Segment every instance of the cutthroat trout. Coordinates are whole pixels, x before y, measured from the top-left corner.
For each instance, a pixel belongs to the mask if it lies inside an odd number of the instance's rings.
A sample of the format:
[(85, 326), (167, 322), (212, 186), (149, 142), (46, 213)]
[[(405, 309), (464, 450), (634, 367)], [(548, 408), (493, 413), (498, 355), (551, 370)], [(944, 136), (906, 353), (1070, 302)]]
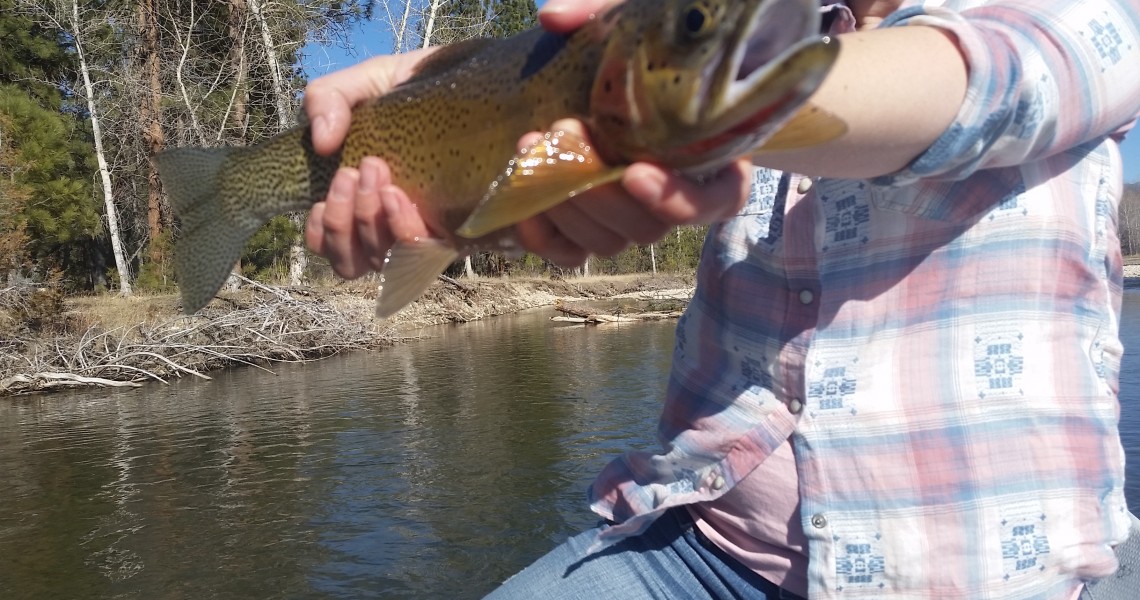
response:
[[(756, 150), (806, 147), (834, 139), (847, 131), (844, 123), (806, 103), (837, 58), (838, 44), (819, 35), (818, 3), (814, 0), (627, 0), (566, 37), (534, 29), (503, 40), (474, 40), (442, 48), (424, 60), (412, 77), (382, 97), (354, 109), (347, 140), (335, 156), (318, 156), (313, 150), (308, 126), (300, 126), (249, 148), (179, 148), (159, 154), (156, 161), (164, 187), (182, 224), (174, 261), (185, 312), (195, 313), (217, 293), (250, 236), (273, 215), (307, 208), (325, 196), (338, 166), (356, 166), (366, 156), (380, 156), (389, 163), (394, 184), (407, 191), (436, 238), (396, 243), (383, 270), (376, 314), (386, 318), (419, 296), (444, 268), (461, 256), (480, 250), (512, 250), (513, 225), (592, 187), (619, 179), (626, 165), (643, 160), (690, 174), (709, 173)], [(580, 118), (591, 133), (593, 148), (569, 133), (553, 132), (520, 153), (516, 144), (524, 133), (547, 130), (561, 118)]]

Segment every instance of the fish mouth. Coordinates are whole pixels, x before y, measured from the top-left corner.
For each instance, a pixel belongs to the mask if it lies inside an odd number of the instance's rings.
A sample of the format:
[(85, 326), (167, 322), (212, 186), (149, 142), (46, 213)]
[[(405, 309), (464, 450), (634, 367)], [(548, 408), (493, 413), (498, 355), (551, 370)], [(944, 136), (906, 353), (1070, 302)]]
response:
[(777, 0), (762, 4), (754, 17), (748, 21), (746, 26), (741, 32), (733, 58), (736, 64), (736, 81), (746, 80), (796, 46), (799, 41), (818, 33), (820, 20), (814, 3), (805, 11), (805, 2)]
[[(718, 154), (721, 159), (758, 147), (780, 129), (810, 97), (823, 81), (838, 53), (838, 44), (820, 35), (820, 15), (817, 0), (763, 0), (750, 4), (750, 10), (741, 16), (740, 21), (718, 62), (714, 63), (712, 76), (700, 97), (702, 105), (700, 112), (704, 138), (686, 150), (696, 154)], [(720, 152), (712, 152), (711, 147), (718, 147)]]
[(724, 77), (726, 98), (727, 102), (733, 102), (750, 88), (766, 78), (783, 63), (783, 58), (792, 54), (804, 44), (818, 41), (820, 22), (818, 3), (813, 0), (770, 0), (765, 2), (760, 2), (751, 18), (742, 19), (744, 26), (739, 29), (732, 46), (733, 52), (725, 58), (727, 68), (735, 75), (731, 78)]

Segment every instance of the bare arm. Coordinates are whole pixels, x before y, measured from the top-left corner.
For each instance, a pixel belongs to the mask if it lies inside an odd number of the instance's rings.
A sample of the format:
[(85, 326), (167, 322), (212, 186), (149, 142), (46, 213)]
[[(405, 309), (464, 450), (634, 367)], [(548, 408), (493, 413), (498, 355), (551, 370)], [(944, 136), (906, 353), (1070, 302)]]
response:
[(942, 32), (931, 27), (915, 26), (856, 32), (841, 36), (840, 54), (832, 72), (812, 99), (814, 103), (842, 119), (848, 125), (848, 132), (838, 139), (821, 146), (794, 151), (766, 154), (760, 159), (764, 166), (811, 175), (855, 179), (867, 178), (894, 172), (904, 167), (934, 142), (954, 120), (965, 95), (967, 78), (965, 63), (954, 42)]

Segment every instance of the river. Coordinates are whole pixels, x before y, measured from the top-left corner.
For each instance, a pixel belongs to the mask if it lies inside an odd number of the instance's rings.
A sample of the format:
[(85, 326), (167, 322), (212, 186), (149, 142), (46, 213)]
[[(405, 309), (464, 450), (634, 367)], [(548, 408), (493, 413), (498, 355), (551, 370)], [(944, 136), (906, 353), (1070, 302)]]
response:
[[(587, 328), (549, 325), (546, 310), (432, 330), (433, 336), (377, 353), (359, 353), (303, 365), (276, 365), (272, 373), (252, 368), (224, 371), (208, 382), (187, 380), (133, 390), (59, 394), (0, 401), (0, 598), (477, 598), (568, 535), (596, 522), (583, 504), (585, 486), (607, 459), (627, 448), (650, 446), (672, 346), (673, 322)], [(1140, 503), (1140, 414), (1126, 409), (1122, 417), (1133, 507)], [(1140, 344), (1140, 291), (1126, 293), (1123, 339)], [(1122, 399), (1130, 408), (1140, 396), (1140, 355), (1125, 358)]]

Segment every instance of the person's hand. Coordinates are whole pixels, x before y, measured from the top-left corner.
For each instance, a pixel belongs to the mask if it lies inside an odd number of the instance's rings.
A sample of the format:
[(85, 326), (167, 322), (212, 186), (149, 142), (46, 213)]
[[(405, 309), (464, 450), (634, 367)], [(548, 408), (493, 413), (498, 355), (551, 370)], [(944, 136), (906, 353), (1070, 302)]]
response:
[[(749, 192), (752, 165), (747, 157), (734, 162), (701, 184), (658, 166), (647, 163), (634, 163), (627, 168), (620, 181), (590, 190), (518, 224), (516, 228), (519, 241), (523, 247), (563, 266), (578, 266), (590, 255), (611, 256), (622, 251), (632, 243), (647, 244), (657, 241), (677, 225), (710, 223), (730, 218), (742, 208)], [(552, 129), (574, 132), (589, 141), (580, 121), (564, 120), (555, 123)], [(533, 140), (537, 133), (523, 137), (523, 143)]]
[[(564, 266), (580, 265), (591, 254), (614, 255), (633, 243), (652, 243), (676, 225), (711, 222), (734, 215), (746, 198), (751, 165), (743, 158), (702, 186), (659, 167), (641, 162), (630, 166), (619, 183), (600, 187), (517, 225), (519, 241), (526, 248)], [(325, 202), (313, 205), (306, 228), (306, 242), (314, 252), (328, 258), (336, 274), (351, 279), (382, 267), (385, 255), (395, 240), (428, 235), (428, 229), (412, 203), (402, 191), (392, 185), (387, 165), (379, 159), (366, 159), (358, 169), (341, 168), (335, 176)], [(312, 124), (314, 146), (318, 153), (332, 154), (344, 141), (354, 105), (382, 94), (408, 77), (425, 51), (379, 57), (315, 80), (306, 91), (304, 107)], [(544, 28), (563, 33), (571, 31), (617, 0), (551, 0), (538, 15)], [(565, 119), (551, 128), (578, 132), (586, 139), (581, 123)], [(520, 145), (535, 139), (525, 136)]]
[[(391, 184), (390, 172), (385, 162), (375, 157), (363, 159), (359, 168), (340, 168), (334, 178), (325, 201), (314, 204), (307, 221), (305, 235), (307, 245), (316, 253), (326, 257), (337, 274), (349, 280), (381, 268), (388, 250), (396, 240), (427, 236), (428, 230), (418, 212), (403, 192)], [(315, 80), (305, 89), (304, 108), (311, 124), (314, 149), (321, 154), (332, 154), (341, 146), (348, 132), (352, 109), (355, 105), (385, 93), (410, 76), (415, 66), (429, 51), (418, 51), (399, 55), (377, 57)]]
[[(609, 256), (620, 252), (632, 243), (647, 244), (659, 239), (675, 225), (705, 223), (726, 219), (739, 211), (747, 197), (752, 164), (746, 158), (733, 163), (703, 185), (651, 164), (637, 163), (629, 166), (620, 181), (580, 195), (518, 225), (517, 230), (520, 243), (526, 248), (564, 266), (581, 265), (590, 254)], [(539, 20), (545, 29), (558, 33), (569, 33), (620, 0), (550, 0), (539, 12)], [(567, 120), (557, 123), (553, 128), (583, 133), (584, 128), (579, 122)], [(524, 142), (535, 138), (527, 136)]]

